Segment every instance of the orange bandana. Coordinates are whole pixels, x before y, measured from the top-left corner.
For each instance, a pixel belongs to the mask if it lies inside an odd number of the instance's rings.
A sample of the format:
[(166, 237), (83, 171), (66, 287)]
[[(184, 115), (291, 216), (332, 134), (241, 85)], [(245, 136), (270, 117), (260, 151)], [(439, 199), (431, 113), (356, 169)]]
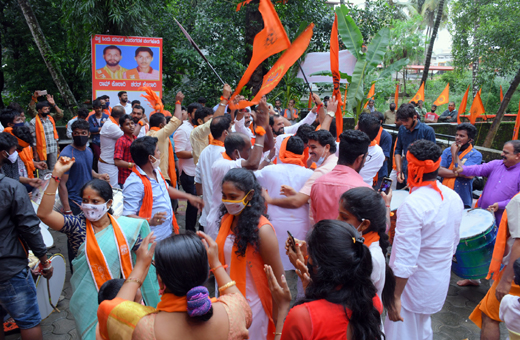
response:
[(380, 240), (380, 236), (377, 232), (373, 231), (372, 232), (368, 232), (367, 234), (362, 235), (364, 239), (364, 245), (367, 245), (365, 246), (370, 247), (371, 244)]
[[(38, 113), (35, 118), (35, 131), (37, 144), (36, 145), (37, 153), (41, 161), (47, 161), (47, 147), (44, 128)], [(54, 133), (54, 137), (56, 140), (59, 139), (54, 119), (49, 114), (47, 117), (51, 122), (53, 126)]]
[(433, 172), (439, 168), (441, 160), (440, 157), (435, 163), (431, 160), (420, 161), (413, 155), (408, 151), (406, 157), (408, 164), (408, 185), (412, 190), (414, 187), (418, 187), (430, 185), (440, 194), (443, 200), (443, 196), (441, 190), (439, 189), (435, 180), (431, 181), (423, 181), (423, 177), (424, 173), (429, 173)]
[[(172, 184), (172, 185), (175, 189), (177, 182), (177, 176), (175, 170), (175, 161), (174, 150), (172, 145), (171, 140), (169, 140), (168, 149), (168, 175)], [(154, 131), (158, 131), (161, 129), (158, 127), (153, 127), (149, 129)]]
[[(254, 249), (256, 248), (248, 244), (245, 257), (236, 255), (237, 247), (234, 243), (231, 257), (230, 270), (230, 278), (236, 282), (236, 286), (241, 292), (244, 297), (246, 297), (246, 264), (249, 267), (263, 307), (269, 319), (267, 338), (269, 340), (274, 339), (275, 325), (272, 318), (272, 297), (270, 292), (266, 275), (264, 271), (264, 262), (260, 254)], [(231, 227), (234, 215), (225, 214), (222, 218), (219, 232), (215, 242), (218, 244), (219, 258), (222, 265), (226, 265), (224, 247), (225, 242), (228, 235), (233, 234)], [(267, 224), (272, 226), (265, 216), (261, 216), (257, 228)]]
[[(456, 181), (456, 177), (452, 177), (454, 178), (444, 178), (442, 182), (443, 184), (444, 185), (452, 189), (454, 189), (455, 181)], [(460, 154), (459, 159), (460, 160), (462, 160), (473, 148), (471, 144), (470, 144), (468, 148), (463, 152)], [(449, 170), (453, 170), (454, 166), (454, 162), (452, 158), (452, 161), (449, 167)]]
[(213, 139), (210, 144), (213, 145), (224, 147), (224, 142), (223, 142), (219, 140)]
[(300, 166), (305, 167), (304, 161), (305, 157), (305, 154), (299, 155), (286, 150), (287, 144), (290, 137), (286, 137), (282, 142), (279, 153), (279, 158), (281, 162), (288, 164), (294, 164)]
[[(114, 278), (111, 272), (105, 257), (99, 246), (92, 226), (90, 221), (86, 218), (86, 227), (85, 250), (86, 259), (91, 273), (97, 289), (99, 292), (99, 289), (105, 282)], [(117, 246), (120, 265), (123, 278), (128, 278), (131, 273), (133, 268), (129, 245), (127, 240), (119, 225), (112, 215), (108, 214), (108, 216), (112, 225)]]
[[(152, 217), (153, 201), (153, 193), (151, 183), (147, 176), (141, 174), (137, 169), (135, 164), (132, 170), (136, 175), (140, 177), (144, 186), (144, 195), (142, 204), (139, 213), (139, 217), (143, 218), (147, 220)], [(172, 223), (174, 230), (175, 234), (179, 234), (179, 227), (174, 213), (172, 213)], [(159, 172), (164, 182), (166, 187), (169, 187), (163, 175)]]

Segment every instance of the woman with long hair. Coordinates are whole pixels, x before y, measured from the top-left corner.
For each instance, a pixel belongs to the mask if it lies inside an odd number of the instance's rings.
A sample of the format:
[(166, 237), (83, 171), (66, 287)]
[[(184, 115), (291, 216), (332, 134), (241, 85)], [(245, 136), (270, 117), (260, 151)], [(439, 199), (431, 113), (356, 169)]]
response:
[[(100, 338), (105, 339), (149, 340), (180, 339), (189, 340), (193, 339), (238, 340), (247, 338), (252, 316), (250, 307), (219, 261), (217, 243), (201, 231), (196, 235), (190, 231), (185, 234), (173, 235), (157, 243), (149, 236), (143, 240), (142, 246), (138, 249), (136, 264), (130, 276), (123, 285), (115, 299), (101, 302), (98, 312)], [(142, 281), (146, 276), (153, 263), (156, 268), (157, 279), (163, 292), (160, 303), (154, 308), (133, 302)], [(204, 285), (208, 278), (210, 270), (214, 273), (220, 294), (219, 299), (210, 299), (208, 290)], [(155, 263), (151, 259), (155, 256)]]
[[(57, 162), (53, 171), (52, 176), (42, 198), (37, 215), (46, 225), (55, 230), (67, 234), (73, 254), (69, 254), (69, 258), (74, 258), (72, 265), (74, 271), (70, 281), (73, 293), (70, 302), (70, 309), (74, 318), (78, 334), (81, 339), (88, 340), (95, 339), (95, 330), (97, 322), (96, 313), (98, 306), (97, 296), (99, 288), (108, 280), (116, 278), (129, 278), (134, 263), (133, 254), (139, 247), (142, 241), (150, 232), (149, 226), (145, 220), (122, 217), (116, 218), (112, 216), (113, 192), (111, 186), (106, 181), (95, 179), (88, 182), (83, 186), (80, 192), (82, 213), (78, 215), (64, 215), (53, 210), (56, 190), (61, 176), (70, 170), (75, 160), (67, 157), (61, 157)], [(154, 271), (143, 281), (142, 292), (145, 302), (151, 306), (155, 306), (159, 302), (158, 287)]]
[(364, 240), (359, 232), (350, 224), (336, 220), (322, 220), (316, 224), (307, 239), (308, 257), (307, 261), (309, 280), (305, 290), (305, 297), (294, 306), (288, 313), (284, 324), (283, 319), (290, 305), (290, 293), (284, 281), (281, 288), (273, 277), (271, 268), (266, 266), (273, 297), (280, 307), (276, 332), (278, 339), (329, 339), (368, 340), (381, 339), (383, 335), (381, 327), (381, 315), (383, 307), (371, 278), (372, 270), (372, 257), (368, 247), (363, 244)]
[(273, 305), (264, 268), (265, 263), (271, 266), (278, 281), (281, 282), (284, 271), (279, 252), (277, 238), (273, 227), (265, 215), (266, 208), (260, 185), (251, 171), (239, 168), (230, 170), (224, 177), (222, 184), (222, 200), (220, 229), (216, 241), (218, 245), (220, 262), (227, 266), (227, 270), (232, 280), (236, 281), (237, 287), (246, 298), (253, 312), (253, 322), (249, 330), (249, 339), (274, 339), (276, 314), (271, 311), (277, 311), (277, 307)]

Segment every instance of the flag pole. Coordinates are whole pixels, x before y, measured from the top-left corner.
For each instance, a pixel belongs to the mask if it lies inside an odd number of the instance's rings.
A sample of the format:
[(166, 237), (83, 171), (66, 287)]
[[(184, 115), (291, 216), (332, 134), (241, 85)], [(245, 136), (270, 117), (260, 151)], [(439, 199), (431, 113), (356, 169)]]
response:
[(224, 85), (226, 84), (219, 75), (201, 51), (200, 49), (188, 33), (178, 21), (174, 18), (175, 21), (187, 39), (200, 55), (209, 66), (214, 73), (217, 77), (222, 83)]
[(299, 60), (297, 60), (298, 64), (298, 65), (306, 83), (308, 87), (312, 98), (315, 104), (317, 105), (316, 101), (313, 96), (313, 92), (310, 84), (304, 72)]

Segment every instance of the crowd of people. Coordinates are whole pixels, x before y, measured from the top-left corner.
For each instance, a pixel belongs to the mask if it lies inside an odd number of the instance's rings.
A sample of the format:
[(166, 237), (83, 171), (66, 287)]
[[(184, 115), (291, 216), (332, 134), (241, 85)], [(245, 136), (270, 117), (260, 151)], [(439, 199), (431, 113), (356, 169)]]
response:
[[(475, 175), (488, 179), (476, 206), (494, 213), (498, 230), (489, 272), (494, 284), (469, 318), (482, 329), (482, 339), (500, 339), (499, 323), (503, 320), (511, 333), (520, 333), (520, 219), (520, 141), (505, 142), (500, 159), (482, 164), (482, 155), (474, 146), (477, 130), (469, 123), (458, 124), (452, 145), (442, 151), (428, 122), (452, 119), (455, 103), (441, 116), (426, 111), (422, 103), (394, 105), (384, 114), (375, 109), (373, 99), (359, 116), (355, 128), (337, 135), (335, 116), (339, 101), (313, 94), (314, 107), (302, 118), (293, 101), (284, 109), (279, 99), (271, 106), (264, 97), (257, 106), (234, 110), (244, 97), (231, 98), (232, 88), (225, 84), (218, 106), (207, 108), (205, 98), (183, 107), (184, 94), (177, 92), (173, 114), (165, 110), (161, 99), (151, 103), (156, 109), (148, 114), (139, 101), (129, 102), (125, 91), (118, 94), (120, 102), (111, 108), (107, 95), (94, 100), (91, 112), (83, 108), (67, 124), (67, 135), (73, 142), (60, 150), (56, 121), (64, 116), (50, 95), (40, 99), (35, 92), (27, 111), (32, 118), (27, 124), (24, 109), (14, 102), (0, 112), (0, 168), (0, 266), (4, 275), (0, 280), (0, 317), (10, 314), (21, 330), (22, 339), (43, 339), (32, 273), (39, 271), (47, 279), (54, 272), (39, 230), (40, 221), (67, 236), (72, 290), (70, 308), (80, 339), (165, 339), (173, 336), (184, 339), (432, 339), (431, 315), (440, 311), (448, 294), (452, 259), (457, 250), (464, 209), (473, 208), (473, 183)], [(408, 194), (396, 212), (390, 210), (394, 190)], [(187, 201), (182, 231), (177, 220), (178, 199)], [(27, 249), (39, 259), (40, 266), (28, 271)], [(397, 124), (398, 130), (395, 141), (382, 124)], [(35, 212), (30, 201), (39, 188), (41, 195)], [(460, 286), (480, 285), (479, 280), (461, 280)], [(62, 210), (53, 208), (58, 200)], [(117, 216), (114, 209), (123, 204)]]

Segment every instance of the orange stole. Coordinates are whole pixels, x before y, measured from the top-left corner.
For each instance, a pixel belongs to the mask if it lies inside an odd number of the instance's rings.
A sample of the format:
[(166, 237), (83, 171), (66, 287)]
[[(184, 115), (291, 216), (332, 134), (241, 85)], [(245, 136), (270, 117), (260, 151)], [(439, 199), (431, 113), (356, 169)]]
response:
[[(235, 255), (237, 249), (236, 245), (233, 245), (230, 268), (230, 278), (236, 282), (236, 287), (240, 290), (244, 297), (246, 297), (246, 265), (250, 268), (262, 305), (269, 319), (267, 338), (269, 340), (274, 339), (275, 325), (272, 316), (272, 297), (270, 292), (266, 275), (264, 271), (264, 261), (258, 252), (250, 245), (247, 246), (245, 257), (239, 257)], [(216, 241), (218, 245), (220, 263), (225, 265), (224, 245), (228, 235), (232, 234), (231, 227), (234, 215), (226, 214), (222, 218), (220, 229)], [(258, 229), (262, 226), (268, 224), (274, 229), (272, 225), (265, 216), (261, 216), (258, 225)]]
[(434, 171), (438, 169), (440, 165), (441, 160), (440, 156), (436, 163), (431, 160), (420, 161), (412, 154), (408, 151), (406, 156), (408, 163), (408, 186), (412, 189), (416, 187), (431, 185), (435, 191), (437, 191), (440, 195), (443, 200), (443, 196), (441, 190), (438, 188), (436, 180), (430, 181), (423, 181), (423, 175)]
[(118, 122), (110, 115), (109, 114), (109, 119), (115, 124), (118, 126), (119, 126), (119, 122)]
[(393, 147), (392, 154), (392, 169), (395, 170), (396, 170), (395, 154), (395, 150), (397, 142), (397, 137)]
[(110, 79), (112, 78), (108, 72), (103, 68), (96, 70), (96, 79)]
[(19, 145), (22, 149), (22, 151), (18, 153), (20, 158), (26, 167), (27, 172), (29, 178), (34, 178), (34, 173), (36, 169), (34, 165), (33, 158), (33, 154), (32, 149), (28, 143), (20, 139), (13, 134), (13, 129), (12, 127), (8, 127), (4, 129), (4, 132), (8, 133), (14, 136), (17, 140)]
[[(173, 147), (171, 141), (172, 140), (169, 140), (168, 149), (168, 175), (169, 177), (173, 187), (175, 188), (177, 183), (177, 177), (175, 169), (175, 160)], [(161, 129), (158, 127), (153, 127), (149, 129), (154, 131), (158, 131)]]
[[(134, 164), (132, 171), (138, 176), (139, 176), (143, 183), (144, 187), (144, 193), (143, 202), (140, 209), (139, 213), (139, 217), (149, 220), (152, 216), (153, 202), (153, 193), (150, 180), (145, 176), (139, 173), (139, 172)], [(179, 227), (174, 213), (172, 210), (172, 223), (174, 230), (175, 234), (179, 234)], [(159, 172), (164, 182), (166, 187), (169, 187), (163, 175)]]
[[(455, 185), (456, 177), (452, 177), (454, 178), (447, 178), (443, 179), (442, 183), (446, 186), (453, 190)], [(459, 159), (460, 160), (462, 160), (473, 148), (471, 144), (470, 144), (468, 148), (463, 152), (460, 154)], [(453, 170), (454, 166), (454, 163), (452, 158), (452, 161), (449, 167), (449, 170)]]
[(362, 235), (365, 241), (364, 242), (364, 246), (365, 244), (368, 248), (373, 242), (376, 242), (380, 240), (380, 236), (377, 232), (373, 231), (371, 232), (369, 232), (363, 235)]
[(214, 139), (209, 143), (212, 145), (220, 146), (224, 147), (224, 142), (223, 142), (219, 140)]
[(131, 79), (141, 79), (139, 78), (139, 74), (137, 70), (137, 69), (134, 68), (126, 71), (126, 78)]
[(299, 165), (300, 166), (305, 167), (305, 165), (303, 161), (305, 159), (305, 155), (304, 154), (300, 155), (298, 155), (286, 150), (287, 144), (290, 137), (286, 137), (282, 142), (279, 153), (279, 158), (282, 163)]
[[(36, 115), (35, 120), (35, 130), (37, 145), (36, 144), (37, 153), (41, 161), (47, 161), (47, 146), (45, 136), (45, 132), (39, 115)], [(47, 117), (51, 122), (53, 126), (54, 133), (54, 137), (56, 140), (59, 139), (54, 119), (49, 114)]]
[[(107, 281), (113, 278), (103, 253), (99, 247), (93, 228), (90, 221), (86, 218), (86, 229), (85, 250), (86, 258), (89, 268), (94, 280), (97, 290)], [(117, 244), (121, 270), (124, 279), (128, 278), (131, 273), (133, 268), (129, 245), (119, 225), (112, 215), (108, 214), (108, 216), (113, 227), (115, 239)]]

